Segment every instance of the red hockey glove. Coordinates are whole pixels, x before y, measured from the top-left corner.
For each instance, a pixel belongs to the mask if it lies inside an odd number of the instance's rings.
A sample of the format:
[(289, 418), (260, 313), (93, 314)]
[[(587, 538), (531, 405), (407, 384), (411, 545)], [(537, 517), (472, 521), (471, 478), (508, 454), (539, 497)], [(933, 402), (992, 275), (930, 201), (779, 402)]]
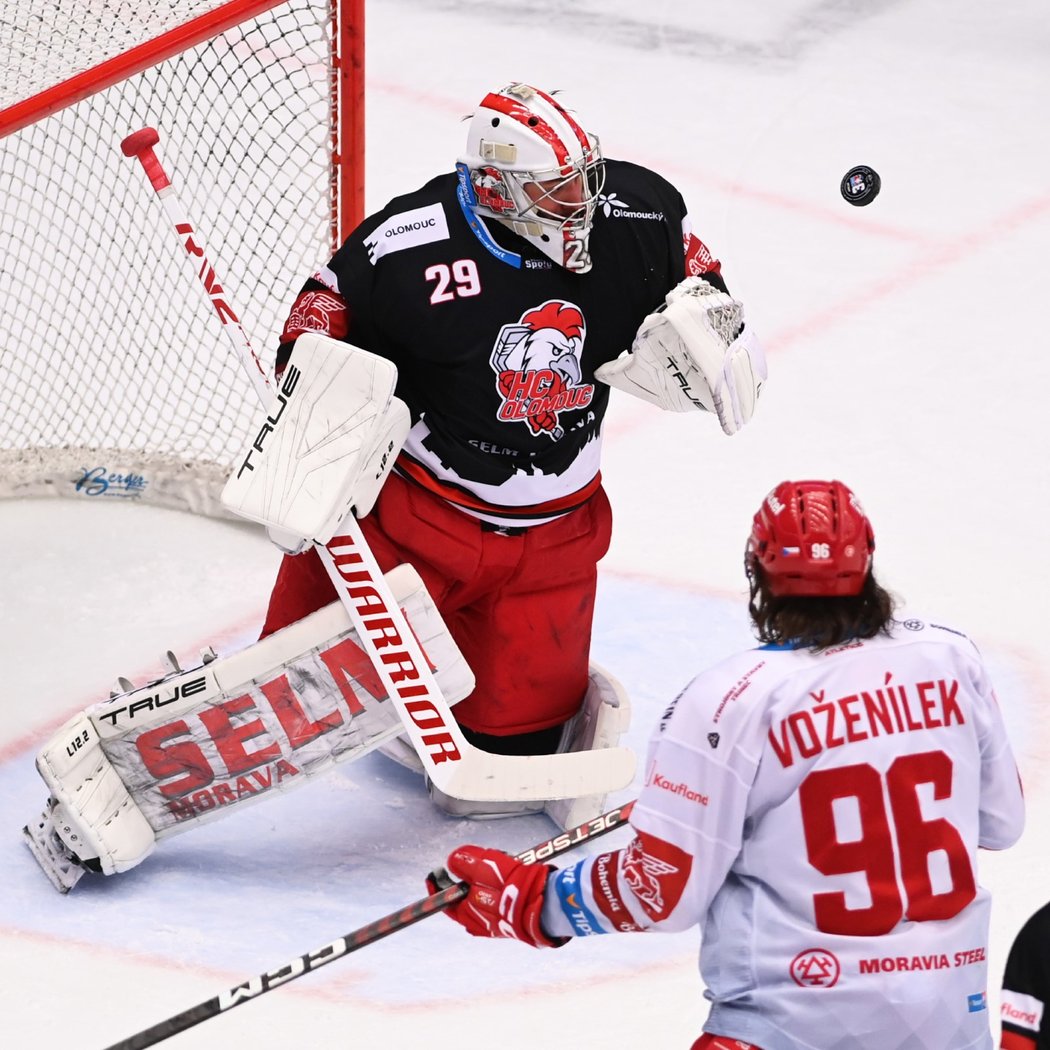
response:
[[(469, 888), (468, 896), (445, 912), (474, 936), (515, 938), (535, 947), (561, 947), (569, 938), (551, 938), (543, 929), (540, 921), (548, 874), (553, 869), (546, 865), (524, 863), (501, 851), (465, 844), (449, 855), (446, 869), (453, 879), (467, 883)], [(437, 883), (428, 878), (428, 886), (433, 893)]]

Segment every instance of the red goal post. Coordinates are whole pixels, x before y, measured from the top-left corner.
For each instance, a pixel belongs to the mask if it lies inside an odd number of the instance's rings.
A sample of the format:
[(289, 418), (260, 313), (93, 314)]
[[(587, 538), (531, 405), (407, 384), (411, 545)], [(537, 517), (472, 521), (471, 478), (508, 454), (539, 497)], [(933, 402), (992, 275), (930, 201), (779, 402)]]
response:
[(173, 254), (163, 214), (119, 144), (128, 133), (150, 124), (160, 129), (167, 164), (204, 238), (222, 264), (227, 290), (251, 339), (269, 366), (281, 325), (302, 280), (327, 259), (364, 213), (364, 0), (18, 0), (0, 0), (0, 291), (0, 496), (63, 495), (95, 500), (139, 500), (206, 513), (222, 513), (216, 496), (257, 412), (257, 396), (223, 344), (185, 261)]

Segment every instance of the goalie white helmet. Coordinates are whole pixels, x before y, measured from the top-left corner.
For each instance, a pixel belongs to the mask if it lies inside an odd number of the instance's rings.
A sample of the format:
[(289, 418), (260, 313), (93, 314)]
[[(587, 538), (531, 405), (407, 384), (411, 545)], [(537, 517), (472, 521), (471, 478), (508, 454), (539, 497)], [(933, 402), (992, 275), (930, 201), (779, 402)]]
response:
[(466, 150), (457, 163), (462, 193), (471, 210), (480, 215), (495, 218), (523, 237), (559, 265), (579, 274), (591, 269), (589, 238), (599, 192), (604, 182), (604, 168), (598, 138), (586, 132), (553, 96), (518, 82), (486, 96), (470, 122)]

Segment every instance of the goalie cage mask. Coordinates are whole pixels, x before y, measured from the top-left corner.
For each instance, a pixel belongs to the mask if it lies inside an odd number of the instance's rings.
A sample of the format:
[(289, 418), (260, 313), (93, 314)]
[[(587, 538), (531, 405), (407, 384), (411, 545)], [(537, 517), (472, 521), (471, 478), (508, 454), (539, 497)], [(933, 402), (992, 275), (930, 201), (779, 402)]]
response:
[(457, 165), (470, 208), (478, 215), (495, 218), (535, 246), (557, 264), (582, 275), (591, 269), (589, 238), (600, 191), (604, 185), (605, 171), (598, 138), (584, 131), (566, 109), (550, 95), (524, 84), (513, 84), (485, 97), (470, 121), (466, 148)]
[(785, 481), (767, 495), (755, 516), (745, 555), (745, 564), (749, 575), (753, 575), (756, 565), (761, 567), (770, 593), (775, 597), (796, 596), (821, 597), (858, 595), (870, 571), (875, 544), (871, 524), (853, 492), (840, 481)]

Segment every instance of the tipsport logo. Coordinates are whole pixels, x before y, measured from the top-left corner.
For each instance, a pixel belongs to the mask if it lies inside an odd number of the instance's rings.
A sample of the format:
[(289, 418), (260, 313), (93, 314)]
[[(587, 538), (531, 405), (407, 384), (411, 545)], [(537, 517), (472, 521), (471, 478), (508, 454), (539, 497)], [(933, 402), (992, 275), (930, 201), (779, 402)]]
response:
[(502, 400), (496, 414), (501, 422), (526, 424), (534, 436), (546, 435), (553, 441), (561, 440), (565, 432), (559, 418), (561, 413), (586, 408), (594, 397), (594, 384), (583, 384), (581, 363), (586, 327), (582, 312), (574, 305), (561, 300), (549, 300), (540, 306), (524, 312), (518, 322), (501, 326), (489, 361), (496, 375), (496, 388)]

